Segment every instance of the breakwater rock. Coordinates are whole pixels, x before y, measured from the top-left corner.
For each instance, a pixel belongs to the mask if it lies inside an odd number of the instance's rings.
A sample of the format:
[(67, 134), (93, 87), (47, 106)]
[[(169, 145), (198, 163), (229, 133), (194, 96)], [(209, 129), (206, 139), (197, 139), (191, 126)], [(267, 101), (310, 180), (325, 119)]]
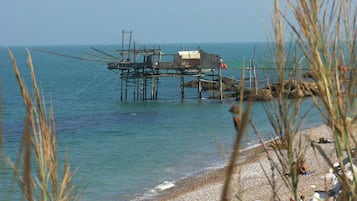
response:
[[(244, 88), (243, 94), (243, 100), (245, 101), (249, 100), (254, 101), (270, 101), (277, 97), (278, 92), (282, 90), (285, 98), (303, 98), (308, 97), (314, 95), (318, 95), (319, 93), (316, 83), (313, 81), (301, 81), (291, 80), (289, 81), (284, 81), (281, 83), (274, 83), (261, 88), (252, 89), (248, 88)], [(241, 89), (239, 82), (238, 83), (235, 79), (225, 78), (222, 81), (222, 89), (224, 93), (223, 96), (225, 99), (234, 98), (238, 100), (240, 99)], [(201, 82), (201, 86), (203, 91), (212, 92), (216, 94), (208, 97), (214, 99), (219, 98), (219, 94), (216, 92), (219, 91), (219, 81), (213, 82)], [(198, 81), (191, 81), (184, 84), (184, 87), (197, 88), (198, 86)]]

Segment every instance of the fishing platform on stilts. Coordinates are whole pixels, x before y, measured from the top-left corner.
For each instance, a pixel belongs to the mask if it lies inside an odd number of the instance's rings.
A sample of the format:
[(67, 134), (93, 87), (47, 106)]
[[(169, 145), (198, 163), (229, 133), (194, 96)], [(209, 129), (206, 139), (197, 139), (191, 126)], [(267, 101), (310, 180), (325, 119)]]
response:
[[(131, 88), (134, 100), (155, 100), (158, 98), (159, 80), (160, 77), (176, 77), (180, 78), (181, 82), (180, 86), (181, 90), (181, 98), (183, 99), (185, 95), (184, 83), (185, 77), (193, 77), (197, 79), (198, 83), (198, 98), (202, 98), (202, 82), (208, 82), (218, 86), (221, 101), (223, 99), (222, 80), (222, 74), (221, 69), (226, 67), (219, 55), (207, 53), (201, 49), (188, 51), (179, 51), (174, 54), (166, 54), (162, 52), (160, 47), (148, 49), (146, 48), (137, 48), (135, 42), (132, 44), (132, 31), (123, 31), (122, 36), (122, 49), (117, 50), (119, 57), (118, 61), (114, 61), (107, 64), (108, 69), (112, 70), (119, 71), (120, 81), (120, 97), (121, 101), (126, 101)], [(129, 40), (127, 44), (125, 44), (125, 36), (129, 33)], [(209, 76), (217, 79), (214, 80), (205, 79), (208, 76)]]

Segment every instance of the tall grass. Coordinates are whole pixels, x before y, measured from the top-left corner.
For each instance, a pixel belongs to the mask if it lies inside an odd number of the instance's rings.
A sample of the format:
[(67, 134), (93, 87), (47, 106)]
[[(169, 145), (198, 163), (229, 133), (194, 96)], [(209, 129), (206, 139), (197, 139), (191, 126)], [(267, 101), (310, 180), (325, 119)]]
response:
[[(45, 200), (67, 201), (79, 199), (78, 188), (73, 183), (73, 175), (70, 168), (70, 163), (66, 157), (62, 168), (59, 168), (60, 162), (57, 151), (58, 151), (55, 129), (54, 117), (52, 107), (49, 111), (46, 107), (45, 101), (38, 88), (32, 59), (29, 51), (27, 50), (28, 65), (30, 69), (32, 81), (33, 95), (29, 91), (24, 83), (12, 52), (8, 48), (8, 52), (23, 99), (25, 107), (27, 112), (23, 135), (23, 141), (19, 150), (17, 162), (13, 162), (10, 158), (5, 158), (4, 154), (0, 156), (1, 161), (6, 160), (9, 165), (12, 169), (16, 180), (21, 190), (21, 193), (25, 199), (30, 201), (35, 200)], [(0, 155), (2, 152), (1, 145), (4, 143), (0, 140)], [(2, 133), (0, 129), (0, 139)]]
[[(2, 84), (0, 81), (0, 170), (6, 169), (5, 168), (5, 164), (3, 152), (3, 127), (2, 123), (3, 115), (2, 100)], [(0, 182), (0, 185), (4, 186), (5, 182), (4, 183), (5, 178), (4, 180), (0, 174), (0, 180), (3, 182)]]
[[(301, 94), (303, 89), (302, 88), (301, 62), (295, 58), (292, 63), (287, 61), (297, 57), (296, 52), (291, 57), (291, 52), (286, 51), (293, 48), (286, 47), (289, 43), (286, 42), (285, 28), (281, 14), (282, 12), (278, 1), (274, 1), (274, 14), (272, 18), (273, 31), (273, 41), (270, 46), (270, 51), (274, 56), (274, 73), (276, 74), (278, 83), (274, 90), (277, 98), (273, 101), (264, 104), (264, 108), (269, 121), (273, 129), (274, 147), (274, 155), (277, 159), (273, 161), (273, 156), (268, 155), (272, 168), (277, 172), (279, 177), (283, 180), (284, 184), (291, 190), (292, 197), (297, 200), (298, 196), (299, 170), (300, 164), (304, 163), (304, 156), (307, 145), (300, 137), (299, 133), (305, 117), (310, 112), (310, 108), (302, 112), (300, 108), (303, 102)], [(275, 182), (272, 182), (273, 199), (278, 200), (276, 189)], [(296, 86), (293, 98), (289, 98), (287, 91)], [(295, 72), (294, 76), (288, 73), (287, 67), (292, 68), (291, 72)], [(276, 179), (274, 173), (269, 180), (273, 181)], [(275, 76), (272, 77), (273, 81)]]
[[(292, 32), (294, 39), (300, 50), (306, 59), (320, 93), (319, 96), (314, 98), (315, 105), (320, 112), (321, 116), (332, 131), (334, 137), (336, 153), (343, 173), (338, 175), (343, 188), (340, 196), (342, 200), (357, 200), (356, 184), (357, 184), (356, 174), (353, 171), (353, 179), (351, 185), (344, 168), (346, 158), (353, 165), (353, 159), (352, 152), (356, 145), (356, 141), (349, 128), (349, 123), (347, 117), (351, 117), (354, 122), (356, 119), (356, 73), (355, 69), (356, 59), (356, 44), (357, 26), (356, 22), (357, 16), (356, 9), (350, 0), (329, 1), (325, 0), (304, 0), (296, 1), (287, 0), (286, 2), (297, 23), (285, 18), (289, 28)], [(342, 75), (344, 65), (349, 69), (348, 75)], [(328, 157), (325, 157), (329, 164), (333, 164)], [(323, 154), (322, 148), (318, 150)], [(347, 81), (343, 78), (347, 76)]]
[[(304, 160), (305, 150), (307, 146), (297, 134), (303, 124), (304, 117), (310, 110), (301, 111), (300, 107), (303, 100), (298, 98), (302, 88), (302, 76), (298, 74), (294, 77), (289, 78), (286, 67), (291, 67), (298, 73), (303, 63), (297, 59), (291, 66), (287, 62), (290, 58), (287, 52), (287, 41), (291, 41), (297, 51), (293, 58), (301, 57), (312, 75), (313, 81), (318, 89), (319, 93), (313, 96), (314, 105), (320, 113), (322, 118), (332, 131), (335, 144), (335, 150), (342, 173), (337, 174), (339, 181), (342, 185), (341, 190), (337, 196), (339, 200), (357, 200), (357, 174), (352, 167), (352, 180), (348, 177), (345, 166), (346, 162), (354, 164), (357, 156), (353, 153), (357, 145), (357, 140), (355, 139), (357, 118), (357, 108), (356, 99), (357, 95), (356, 54), (357, 20), (357, 9), (352, 0), (274, 0), (274, 12), (272, 20), (273, 30), (273, 42), (270, 50), (274, 56), (274, 68), (280, 84), (274, 90), (277, 96), (275, 100), (265, 104), (265, 111), (273, 130), (274, 137), (276, 137), (273, 155), (271, 155), (263, 141), (263, 145), (266, 149), (272, 168), (277, 171), (279, 176), (290, 190), (292, 199), (298, 200), (299, 175), (297, 171), (300, 162)], [(279, 200), (274, 180), (274, 170), (273, 175), (268, 179), (272, 187), (273, 200)], [(295, 99), (288, 99), (285, 89), (293, 86), (297, 86)], [(317, 144), (315, 147), (327, 163), (333, 168), (333, 162)], [(259, 137), (260, 135), (256, 130), (253, 121), (250, 122)], [(348, 70), (347, 75), (342, 71), (345, 66)], [(245, 127), (246, 122), (240, 122), (240, 127)], [(241, 137), (241, 133), (237, 131), (237, 140)], [(235, 162), (235, 158), (231, 158), (231, 163)], [(283, 1), (284, 8), (280, 8)], [(222, 201), (228, 198), (223, 196)], [(227, 176), (227, 182), (231, 176)]]
[[(221, 200), (223, 201), (227, 201), (232, 199), (232, 197), (234, 189), (232, 189), (232, 182), (233, 176), (235, 172), (236, 166), (236, 162), (239, 156), (240, 147), (241, 139), (242, 139), (248, 125), (250, 118), (251, 108), (251, 104), (248, 104), (245, 110), (243, 110), (243, 100), (244, 86), (241, 86), (240, 95), (240, 105), (233, 104), (229, 110), (232, 115), (233, 122), (236, 130), (236, 137), (233, 146), (232, 152), (231, 154), (229, 163), (227, 167), (226, 178), (223, 188), (221, 196)], [(241, 80), (244, 84), (244, 68), (242, 68), (242, 80)]]

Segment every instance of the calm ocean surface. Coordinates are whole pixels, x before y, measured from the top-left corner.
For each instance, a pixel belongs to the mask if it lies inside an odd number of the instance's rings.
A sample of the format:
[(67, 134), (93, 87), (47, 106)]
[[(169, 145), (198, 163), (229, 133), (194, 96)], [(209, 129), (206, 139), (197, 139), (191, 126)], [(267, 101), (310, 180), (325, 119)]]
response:
[[(108, 70), (106, 64), (85, 61), (33, 51), (28, 47), (31, 51), (39, 85), (45, 95), (47, 103), (52, 102), (55, 114), (59, 153), (62, 159), (67, 153), (71, 163), (72, 170), (78, 168), (75, 178), (77, 183), (86, 188), (82, 197), (84, 201), (104, 200), (128, 200), (145, 195), (149, 196), (155, 194), (154, 187), (166, 181), (174, 181), (198, 174), (206, 169), (221, 167), (224, 163), (233, 141), (235, 132), (228, 109), (235, 100), (225, 100), (222, 104), (219, 100), (197, 99), (197, 89), (185, 89), (186, 96), (184, 100), (180, 100), (180, 78), (160, 78), (158, 101), (133, 101), (130, 96), (126, 102), (120, 102), (120, 80), (117, 74)], [(21, 140), (25, 114), (23, 102), (6, 49), (0, 47), (0, 77), (3, 105), (4, 152), (14, 160)], [(228, 65), (229, 69), (222, 72), (228, 76), (240, 77), (240, 67), (243, 62), (247, 63), (253, 57), (255, 44), (258, 64), (264, 56), (261, 47), (262, 43), (230, 43), (220, 44), (200, 44), (200, 47), (209, 53), (219, 54)], [(254, 103), (252, 114), (253, 120), (263, 136), (271, 136), (272, 130), (267, 121), (262, 103)], [(35, 48), (77, 56), (82, 56), (90, 50), (90, 46), (43, 46)], [(13, 47), (12, 50), (25, 80), (30, 83), (29, 71), (26, 61), (25, 47)], [(199, 46), (195, 44), (166, 44), (161, 46), (163, 53), (175, 53), (183, 47), (187, 50), (195, 50)], [(322, 123), (315, 110), (307, 118), (304, 124), (305, 129)], [(253, 131), (245, 136), (243, 147), (248, 147), (258, 143)], [(94, 46), (93, 47), (113, 53), (121, 45)], [(311, 106), (311, 99), (306, 99), (302, 106), (303, 110)], [(9, 189), (3, 186), (0, 190), (0, 199)], [(226, 156), (221, 155), (220, 146), (224, 147)], [(4, 182), (10, 186), (10, 178)]]

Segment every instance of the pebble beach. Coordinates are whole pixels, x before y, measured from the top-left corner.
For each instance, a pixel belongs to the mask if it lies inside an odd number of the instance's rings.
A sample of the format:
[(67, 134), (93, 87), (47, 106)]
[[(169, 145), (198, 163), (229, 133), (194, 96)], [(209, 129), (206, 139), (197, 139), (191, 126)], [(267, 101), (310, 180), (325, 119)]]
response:
[[(273, 173), (267, 154), (261, 145), (250, 150), (242, 152), (240, 156), (245, 155), (246, 160), (237, 166), (237, 170), (233, 180), (232, 188), (236, 188), (237, 195), (233, 195), (233, 200), (250, 200), (254, 201), (261, 200), (270, 200), (273, 196), (272, 186), (268, 181), (267, 176), (271, 179), (274, 174), (275, 185), (277, 196), (282, 200), (290, 200), (292, 195), (281, 178), (276, 172)], [(308, 174), (299, 176), (298, 194), (305, 200), (311, 200), (315, 193), (325, 191), (328, 184), (326, 179), (326, 175), (329, 170), (329, 166), (322, 157), (312, 148), (311, 143), (317, 144), (323, 149), (332, 162), (337, 161), (335, 154), (334, 143), (328, 143), (318, 144), (319, 140), (322, 136), (325, 139), (332, 139), (331, 131), (324, 125), (305, 130), (300, 133), (302, 141), (306, 145), (305, 160), (308, 167)], [(163, 191), (160, 195), (152, 200), (169, 201), (215, 201), (220, 200), (221, 193), (226, 173), (224, 168), (208, 171), (197, 177), (187, 179), (176, 182), (173, 187)], [(269, 147), (269, 153), (275, 161), (276, 160), (273, 149)]]

